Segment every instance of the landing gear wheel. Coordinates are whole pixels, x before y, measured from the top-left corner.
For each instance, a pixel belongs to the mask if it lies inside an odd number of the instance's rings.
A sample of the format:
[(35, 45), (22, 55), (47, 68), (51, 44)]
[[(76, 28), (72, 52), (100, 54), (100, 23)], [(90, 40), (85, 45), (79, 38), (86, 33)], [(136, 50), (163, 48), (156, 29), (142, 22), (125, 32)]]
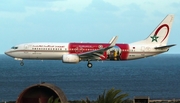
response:
[(20, 65), (23, 66), (25, 64), (22, 62), (20, 62)]
[(87, 66), (89, 68), (91, 68), (93, 66), (92, 63), (88, 63)]

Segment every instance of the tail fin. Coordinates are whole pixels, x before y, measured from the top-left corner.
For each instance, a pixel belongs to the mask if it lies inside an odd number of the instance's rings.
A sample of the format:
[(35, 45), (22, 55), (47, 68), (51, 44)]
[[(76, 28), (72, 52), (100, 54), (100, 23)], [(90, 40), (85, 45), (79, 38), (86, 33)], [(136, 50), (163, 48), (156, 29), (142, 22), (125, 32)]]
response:
[(174, 15), (167, 15), (164, 19), (155, 29), (149, 36), (147, 36), (149, 37), (144, 40), (149, 44), (149, 43), (156, 44), (160, 44), (162, 46), (167, 44), (168, 39), (171, 29), (174, 17)]
[(166, 16), (162, 21), (155, 29), (145, 40), (137, 42), (136, 43), (140, 44), (142, 43), (150, 45), (163, 46), (165, 46), (167, 43), (168, 39), (171, 29), (174, 18), (174, 15), (170, 14)]

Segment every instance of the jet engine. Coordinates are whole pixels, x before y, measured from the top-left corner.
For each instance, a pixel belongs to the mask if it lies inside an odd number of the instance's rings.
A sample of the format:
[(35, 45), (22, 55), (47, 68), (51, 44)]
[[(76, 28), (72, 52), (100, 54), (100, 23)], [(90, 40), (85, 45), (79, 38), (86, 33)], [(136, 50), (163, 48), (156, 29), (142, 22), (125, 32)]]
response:
[(76, 63), (80, 62), (80, 59), (78, 55), (74, 54), (65, 54), (64, 56), (63, 54), (62, 61), (64, 63)]

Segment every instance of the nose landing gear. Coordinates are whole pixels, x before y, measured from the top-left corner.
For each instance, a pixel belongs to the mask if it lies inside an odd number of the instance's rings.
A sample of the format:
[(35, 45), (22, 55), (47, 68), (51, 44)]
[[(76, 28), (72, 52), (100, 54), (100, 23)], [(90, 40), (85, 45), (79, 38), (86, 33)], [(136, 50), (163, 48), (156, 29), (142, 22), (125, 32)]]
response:
[(24, 64), (23, 60), (22, 62), (21, 60), (20, 65), (23, 66)]
[(21, 58), (13, 58), (16, 60), (21, 61), (20, 64), (22, 67), (24, 64), (23, 59)]

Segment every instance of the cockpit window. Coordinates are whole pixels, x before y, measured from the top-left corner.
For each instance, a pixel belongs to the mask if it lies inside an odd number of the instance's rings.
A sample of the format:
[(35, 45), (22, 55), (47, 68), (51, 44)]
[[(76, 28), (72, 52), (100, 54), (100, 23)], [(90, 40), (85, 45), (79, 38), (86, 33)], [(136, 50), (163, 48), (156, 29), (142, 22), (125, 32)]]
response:
[(14, 46), (10, 49), (17, 49), (19, 48)]

